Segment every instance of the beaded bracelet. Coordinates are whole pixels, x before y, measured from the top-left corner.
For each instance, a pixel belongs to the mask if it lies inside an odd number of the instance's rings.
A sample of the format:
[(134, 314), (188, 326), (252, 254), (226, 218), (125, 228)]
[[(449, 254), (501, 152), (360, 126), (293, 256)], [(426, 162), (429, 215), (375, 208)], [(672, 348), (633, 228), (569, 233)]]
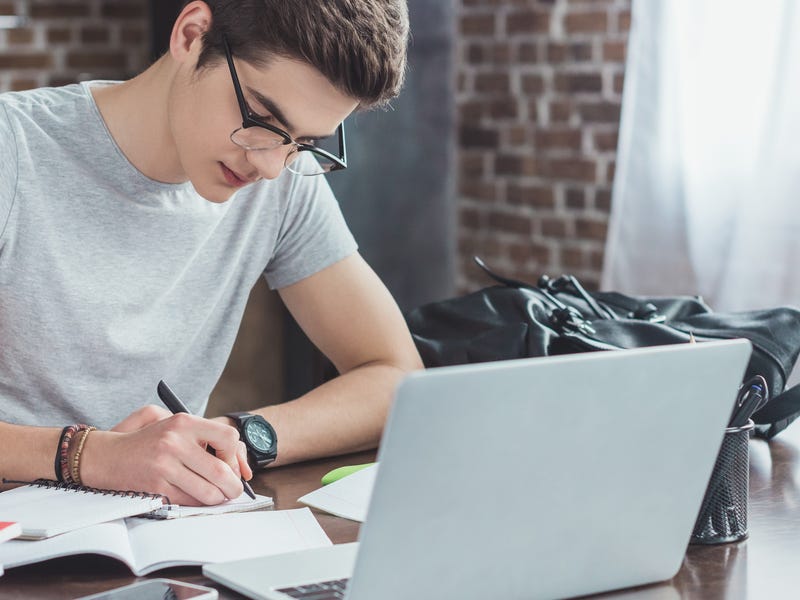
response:
[(90, 426), (83, 430), (82, 430), (80, 438), (78, 442), (77, 448), (72, 458), (71, 465), (71, 470), (70, 468), (72, 482), (81, 486), (82, 483), (80, 475), (80, 462), (81, 456), (86, 439), (91, 431), (96, 430), (96, 427)]
[(65, 439), (70, 428), (70, 426), (67, 426), (62, 429), (57, 446), (55, 456), (54, 465), (55, 479), (60, 482), (63, 482), (63, 479), (60, 467), (60, 463), (61, 449), (65, 442), (66, 441), (68, 447), (68, 440)]
[(69, 451), (73, 437), (78, 432), (86, 429), (90, 426), (83, 424), (76, 424), (67, 426), (62, 430), (62, 434), (59, 445), (58, 452), (60, 470), (57, 474), (59, 482), (72, 483), (71, 471), (69, 461)]

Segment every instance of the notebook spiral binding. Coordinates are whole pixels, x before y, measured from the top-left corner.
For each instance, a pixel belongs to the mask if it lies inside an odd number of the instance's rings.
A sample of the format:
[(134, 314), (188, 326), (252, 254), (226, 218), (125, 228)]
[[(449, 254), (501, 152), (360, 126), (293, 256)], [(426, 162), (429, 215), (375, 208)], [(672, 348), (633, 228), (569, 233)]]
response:
[(2, 480), (3, 484), (21, 484), (34, 486), (43, 488), (94, 494), (137, 498), (146, 498), (161, 499), (163, 503), (167, 505), (171, 504), (169, 499), (166, 495), (130, 490), (112, 490), (81, 485), (73, 483), (61, 482), (45, 479), (37, 479), (32, 481), (11, 480), (4, 478)]

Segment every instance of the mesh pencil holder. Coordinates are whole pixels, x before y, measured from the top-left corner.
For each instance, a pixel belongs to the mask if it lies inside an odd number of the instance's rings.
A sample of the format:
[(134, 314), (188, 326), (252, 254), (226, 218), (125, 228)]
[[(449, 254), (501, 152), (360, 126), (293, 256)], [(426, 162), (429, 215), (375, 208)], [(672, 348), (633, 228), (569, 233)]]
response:
[(690, 541), (691, 544), (718, 544), (744, 540), (748, 535), (749, 459), (749, 436), (755, 425), (751, 419), (743, 427), (727, 428), (721, 446)]

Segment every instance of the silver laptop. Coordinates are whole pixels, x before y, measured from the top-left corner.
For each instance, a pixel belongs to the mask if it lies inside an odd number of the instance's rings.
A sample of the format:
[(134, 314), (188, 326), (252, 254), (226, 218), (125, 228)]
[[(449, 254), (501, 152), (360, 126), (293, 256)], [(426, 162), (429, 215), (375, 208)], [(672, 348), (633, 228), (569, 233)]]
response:
[(536, 599), (568, 597), (667, 580), (679, 569), (751, 349), (747, 341), (735, 340), (520, 360), (434, 369), (409, 375), (399, 387), (378, 455), (380, 464), (360, 542), (276, 556), (203, 566), (203, 574), (249, 597), (274, 600), (344, 598), (348, 600), (467, 599)]

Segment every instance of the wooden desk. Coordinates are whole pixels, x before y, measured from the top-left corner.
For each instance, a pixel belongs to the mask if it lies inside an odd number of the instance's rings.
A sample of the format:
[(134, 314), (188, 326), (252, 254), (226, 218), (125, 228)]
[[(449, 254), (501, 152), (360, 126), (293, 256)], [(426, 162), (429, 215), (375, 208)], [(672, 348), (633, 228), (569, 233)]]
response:
[[(750, 499), (750, 538), (742, 543), (713, 546), (690, 546), (678, 575), (671, 582), (601, 595), (595, 597), (652, 600), (685, 598), (694, 600), (755, 599), (770, 597), (795, 597), (800, 585), (800, 423), (796, 423), (769, 444), (759, 440), (751, 440)], [(55, 599), (72, 598), (131, 583), (137, 579), (119, 562), (101, 557), (83, 556), (55, 560), (47, 563), (11, 569), (0, 580), (0, 598), (39, 599)], [(297, 498), (318, 487), (321, 475), (338, 466), (373, 461), (374, 453), (366, 452), (280, 468), (257, 476), (253, 487), (258, 493), (273, 496), (277, 509), (297, 508)], [(315, 514), (334, 544), (352, 541), (357, 538), (358, 524), (322, 513)], [(151, 575), (174, 578), (216, 587), (220, 592), (220, 598), (233, 599), (240, 596), (204, 578), (197, 568), (172, 568)]]

